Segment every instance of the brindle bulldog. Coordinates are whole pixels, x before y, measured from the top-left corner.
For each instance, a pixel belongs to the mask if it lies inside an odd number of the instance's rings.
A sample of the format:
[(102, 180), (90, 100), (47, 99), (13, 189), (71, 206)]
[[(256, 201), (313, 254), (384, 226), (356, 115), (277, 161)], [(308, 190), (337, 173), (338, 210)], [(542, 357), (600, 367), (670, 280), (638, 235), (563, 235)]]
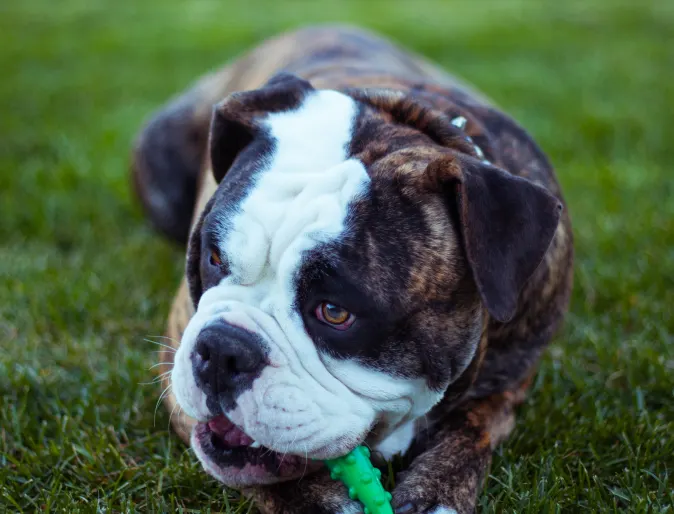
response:
[(176, 430), (191, 446), (209, 474), (255, 498), (264, 513), (361, 512), (340, 483), (332, 482), (319, 460), (341, 455), (364, 443), (384, 459), (403, 453), (410, 466), (398, 475), (392, 501), (396, 512), (472, 513), (495, 447), (507, 437), (514, 425), (514, 407), (521, 402), (542, 352), (566, 312), (572, 283), (572, 232), (551, 164), (526, 132), (483, 97), (425, 61), (368, 32), (342, 27), (319, 27), (296, 31), (265, 42), (246, 56), (205, 78), (161, 110), (140, 134), (134, 155), (133, 180), (149, 218), (162, 232), (187, 244), (186, 273), (170, 312), (167, 333), (177, 351), (164, 351), (161, 360), (173, 363), (164, 381), (173, 387), (166, 400)]

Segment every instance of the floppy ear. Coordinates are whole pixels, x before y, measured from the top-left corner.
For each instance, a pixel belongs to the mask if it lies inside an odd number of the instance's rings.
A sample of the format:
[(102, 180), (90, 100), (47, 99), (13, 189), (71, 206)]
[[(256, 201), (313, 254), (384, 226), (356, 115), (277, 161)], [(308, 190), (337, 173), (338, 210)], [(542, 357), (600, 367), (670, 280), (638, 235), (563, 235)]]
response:
[(220, 182), (242, 150), (248, 146), (255, 138), (264, 133), (263, 118), (267, 113), (296, 109), (310, 90), (314, 90), (309, 82), (287, 73), (281, 73), (269, 80), (262, 88), (249, 91), (233, 93), (214, 107), (209, 140), (212, 169), (216, 182)]
[(444, 157), (431, 163), (425, 173), (426, 184), (435, 189), (439, 187), (455, 206), (466, 255), (483, 302), (492, 317), (501, 322), (507, 322), (514, 316), (520, 291), (541, 262), (554, 236), (562, 210), (562, 203), (545, 189), (525, 179), (514, 176), (505, 171), (467, 156), (453, 155)]

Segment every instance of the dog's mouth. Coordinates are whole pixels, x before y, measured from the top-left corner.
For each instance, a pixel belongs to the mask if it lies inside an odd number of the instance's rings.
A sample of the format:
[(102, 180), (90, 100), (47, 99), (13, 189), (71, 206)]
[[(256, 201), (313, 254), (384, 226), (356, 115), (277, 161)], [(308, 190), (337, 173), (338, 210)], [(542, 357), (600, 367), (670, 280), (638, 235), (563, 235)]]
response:
[(257, 443), (224, 415), (220, 415), (207, 422), (197, 424), (192, 435), (192, 446), (207, 471), (228, 486), (236, 487), (269, 484), (300, 477), (304, 474), (314, 471), (322, 466), (320, 462), (295, 455), (278, 453)]

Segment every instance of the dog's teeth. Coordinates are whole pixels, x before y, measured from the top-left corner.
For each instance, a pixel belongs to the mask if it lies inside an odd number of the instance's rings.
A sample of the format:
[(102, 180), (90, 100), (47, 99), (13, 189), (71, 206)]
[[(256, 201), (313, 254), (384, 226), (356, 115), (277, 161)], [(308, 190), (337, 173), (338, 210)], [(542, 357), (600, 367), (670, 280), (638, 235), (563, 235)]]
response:
[(259, 442), (255, 441), (253, 441), (249, 446), (252, 448), (257, 448), (261, 447), (261, 444)]

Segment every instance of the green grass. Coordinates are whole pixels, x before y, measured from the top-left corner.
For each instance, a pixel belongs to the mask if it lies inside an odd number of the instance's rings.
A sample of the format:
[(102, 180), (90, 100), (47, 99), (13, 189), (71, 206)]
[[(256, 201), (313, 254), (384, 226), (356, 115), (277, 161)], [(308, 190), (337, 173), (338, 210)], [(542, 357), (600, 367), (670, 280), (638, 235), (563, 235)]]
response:
[(167, 429), (168, 417), (162, 408), (153, 416), (159, 389), (150, 382), (157, 349), (142, 338), (162, 333), (170, 299), (182, 271), (182, 253), (149, 230), (130, 194), (127, 176), (129, 143), (140, 124), (156, 107), (199, 75), (276, 31), (315, 21), (349, 21), (370, 26), (423, 53), (477, 85), (530, 129), (556, 165), (570, 207), (577, 243), (576, 284), (568, 323), (545, 357), (530, 400), (519, 410), (519, 424), (511, 440), (497, 452), (480, 506), (480, 512), (672, 512), (674, 503), (674, 171), (674, 6), (672, 2), (451, 1), (413, 0), (319, 2), (130, 0), (7, 0), (0, 5), (0, 402), (0, 511), (93, 512), (190, 510), (246, 512), (252, 507), (205, 475), (193, 457)]

